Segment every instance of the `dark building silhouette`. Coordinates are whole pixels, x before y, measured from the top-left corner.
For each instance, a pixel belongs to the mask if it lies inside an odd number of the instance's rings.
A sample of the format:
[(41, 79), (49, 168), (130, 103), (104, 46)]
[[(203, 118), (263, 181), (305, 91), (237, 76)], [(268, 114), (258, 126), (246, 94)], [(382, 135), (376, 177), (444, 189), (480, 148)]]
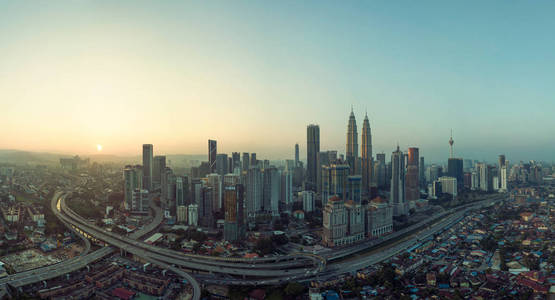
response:
[(216, 171), (216, 165), (217, 145), (217, 141), (213, 140), (208, 140), (208, 150), (210, 173), (215, 173)]
[(317, 156), (320, 150), (320, 133), (319, 126), (311, 124), (307, 126), (307, 188), (314, 191), (316, 190), (317, 174), (318, 169), (317, 162)]

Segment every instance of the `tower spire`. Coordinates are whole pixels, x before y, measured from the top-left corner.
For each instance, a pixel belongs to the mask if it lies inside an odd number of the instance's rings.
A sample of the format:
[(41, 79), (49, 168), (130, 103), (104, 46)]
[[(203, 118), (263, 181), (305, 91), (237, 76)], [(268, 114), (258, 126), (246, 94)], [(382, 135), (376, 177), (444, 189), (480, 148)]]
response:
[(449, 142), (450, 148), (450, 158), (453, 158), (453, 146), (454, 142), (453, 137), (453, 132), (451, 128), (451, 133), (450, 138), (448, 144)]

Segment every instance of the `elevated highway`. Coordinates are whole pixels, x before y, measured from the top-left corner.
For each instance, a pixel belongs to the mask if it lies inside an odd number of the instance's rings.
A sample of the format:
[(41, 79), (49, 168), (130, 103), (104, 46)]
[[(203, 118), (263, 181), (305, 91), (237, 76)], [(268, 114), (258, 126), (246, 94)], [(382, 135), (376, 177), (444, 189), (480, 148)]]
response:
[(316, 265), (315, 269), (323, 262), (311, 255), (305, 254), (270, 257), (258, 258), (231, 258), (196, 255), (188, 254), (168, 249), (155, 246), (110, 232), (91, 224), (68, 208), (65, 202), (65, 197), (63, 195), (59, 197), (59, 203), (60, 211), (64, 213), (60, 215), (63, 221), (68, 223), (96, 239), (101, 240), (124, 251), (143, 257), (149, 256), (156, 259), (174, 264), (187, 269), (200, 272), (219, 273), (234, 275), (238, 275), (244, 277), (252, 276), (257, 277), (272, 277), (290, 275), (286, 273), (300, 273), (302, 268)]

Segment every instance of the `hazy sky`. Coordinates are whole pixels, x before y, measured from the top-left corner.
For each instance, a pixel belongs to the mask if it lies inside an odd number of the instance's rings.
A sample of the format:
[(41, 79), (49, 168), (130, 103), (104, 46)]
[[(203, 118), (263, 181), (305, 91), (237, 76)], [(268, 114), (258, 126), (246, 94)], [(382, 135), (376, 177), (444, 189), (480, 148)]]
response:
[(374, 151), (391, 153), (398, 141), (402, 148), (418, 146), (422, 155), (432, 161), (446, 160), (448, 153), (449, 131), (453, 128), (457, 156), (494, 161), (498, 153), (506, 153), (509, 160), (534, 159), (552, 160), (555, 152), (555, 1), (264, 1), (122, 1), (0, 1), (0, 148), (87, 154), (96, 152), (96, 144), (104, 145), (103, 153), (123, 155), (139, 154), (142, 143), (154, 143), (156, 153), (207, 153), (207, 138), (217, 139), (219, 151), (257, 152), (259, 157), (292, 158), (294, 142), (300, 142), (302, 157), (306, 157), (306, 124), (317, 123), (321, 129), (321, 148), (345, 151), (346, 131), (350, 105), (354, 106), (360, 133), (366, 108), (371, 121)]

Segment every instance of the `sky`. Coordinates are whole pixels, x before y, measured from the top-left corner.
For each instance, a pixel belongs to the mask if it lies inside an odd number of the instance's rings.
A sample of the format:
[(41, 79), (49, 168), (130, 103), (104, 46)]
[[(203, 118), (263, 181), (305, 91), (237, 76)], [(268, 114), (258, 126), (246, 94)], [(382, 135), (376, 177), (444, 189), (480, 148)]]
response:
[(0, 1), (0, 148), (82, 154), (95, 154), (99, 143), (104, 154), (138, 155), (143, 143), (153, 143), (155, 154), (202, 154), (207, 152), (207, 139), (217, 139), (219, 152), (256, 152), (260, 158), (292, 159), (296, 141), (301, 145), (301, 157), (306, 157), (306, 125), (313, 123), (320, 125), (321, 149), (345, 151), (347, 121), (352, 106), (356, 116), (360, 135), (365, 111), (370, 119), (374, 152), (391, 153), (398, 143), (402, 149), (415, 145), (429, 161), (445, 161), (449, 155), (448, 142), (451, 128), (454, 134), (456, 156), (493, 161), (503, 152), (512, 161), (536, 159), (552, 162), (555, 151), (555, 39), (553, 35), (555, 2), (549, 1), (116, 1)]

